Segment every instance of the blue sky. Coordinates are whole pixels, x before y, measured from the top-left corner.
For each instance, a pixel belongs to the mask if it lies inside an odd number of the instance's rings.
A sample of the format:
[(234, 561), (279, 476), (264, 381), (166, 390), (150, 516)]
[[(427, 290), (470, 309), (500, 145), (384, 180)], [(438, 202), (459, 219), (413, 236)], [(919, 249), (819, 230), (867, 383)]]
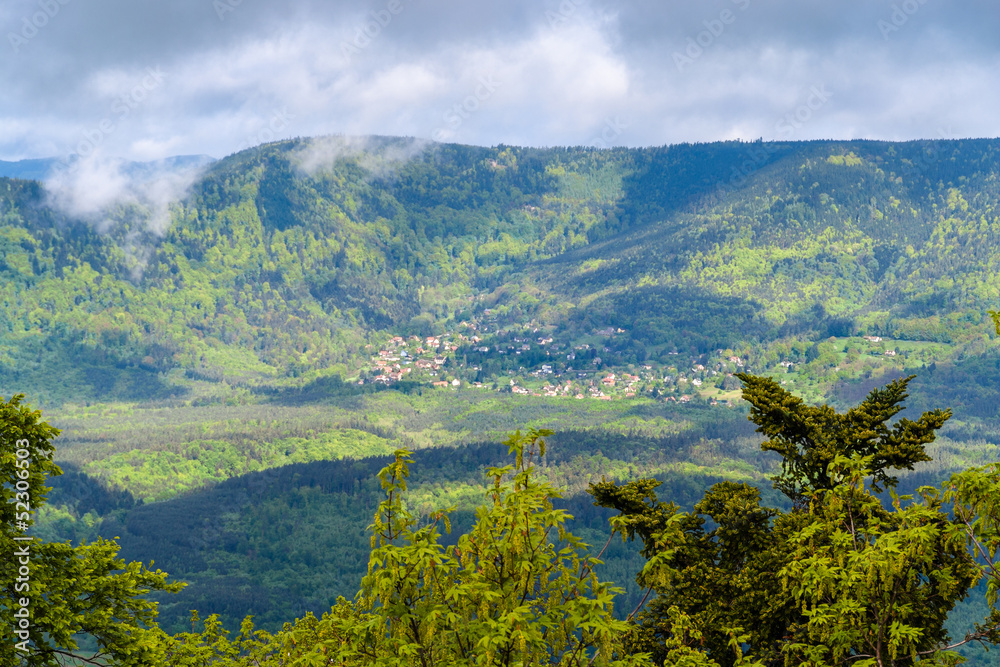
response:
[(638, 146), (731, 139), (875, 138), (892, 140), (1000, 136), (1000, 10), (987, 0), (841, 0), (837, 2), (804, 0), (599, 1), (595, 0), (528, 1), (386, 0), (352, 3), (246, 0), (8, 0), (0, 4), (0, 160), (79, 153), (147, 161), (181, 153), (224, 156), (249, 145), (290, 136), (381, 134), (478, 144)]

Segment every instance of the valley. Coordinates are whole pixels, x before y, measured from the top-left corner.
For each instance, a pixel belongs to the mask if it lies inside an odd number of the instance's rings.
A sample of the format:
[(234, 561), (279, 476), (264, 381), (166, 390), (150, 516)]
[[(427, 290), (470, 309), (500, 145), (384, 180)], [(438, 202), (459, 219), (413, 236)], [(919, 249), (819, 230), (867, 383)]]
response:
[[(20, 392), (60, 430), (56, 459), (63, 468), (37, 530), (43, 537), (78, 541), (118, 535), (126, 559), (151, 560), (191, 586), (162, 604), (164, 627), (183, 629), (189, 609), (221, 614), (229, 628), (249, 613), (270, 629), (354, 592), (367, 564), (367, 527), (381, 493), (372, 476), (403, 446), (415, 452), (411, 501), (422, 516), (454, 504), (465, 527), (484, 497), (483, 471), (508, 455), (498, 444), (514, 429), (547, 428), (557, 432), (541, 475), (562, 490), (577, 533), (598, 546), (608, 538), (607, 511), (595, 509), (586, 489), (602, 480), (660, 479), (660, 497), (689, 508), (715, 481), (740, 480), (759, 486), (767, 502), (782, 503), (768, 479), (778, 471), (778, 457), (761, 451), (735, 373), (764, 375), (814, 404), (855, 405), (869, 390), (913, 373), (909, 414), (944, 406), (955, 413), (928, 451), (933, 459), (902, 475), (906, 490), (997, 459), (1000, 446), (1000, 343), (987, 313), (1000, 302), (1000, 141), (856, 142), (715, 143), (640, 149), (473, 147), (374, 136), (359, 142), (330, 137), (264, 144), (210, 164), (158, 230), (143, 202), (123, 203), (96, 221), (63, 212), (36, 181), (0, 178), (0, 396)], [(643, 597), (633, 578), (643, 564), (636, 543), (614, 543), (600, 575), (625, 588), (625, 613)], [(749, 159), (756, 167), (736, 182), (730, 175)]]

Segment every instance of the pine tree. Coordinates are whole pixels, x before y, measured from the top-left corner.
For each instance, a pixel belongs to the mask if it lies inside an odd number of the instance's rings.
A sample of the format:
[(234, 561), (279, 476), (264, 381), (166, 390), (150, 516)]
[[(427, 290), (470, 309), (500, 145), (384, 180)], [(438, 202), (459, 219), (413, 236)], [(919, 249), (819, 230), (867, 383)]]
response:
[(890, 421), (902, 410), (908, 384), (915, 376), (897, 379), (881, 389), (874, 388), (860, 405), (840, 415), (827, 405), (812, 408), (770, 378), (737, 373), (744, 385), (743, 397), (751, 406), (750, 419), (767, 439), (761, 446), (763, 450), (776, 452), (782, 456), (782, 474), (774, 478), (775, 486), (797, 504), (805, 503), (812, 494), (831, 490), (837, 483), (830, 477), (829, 466), (839, 457), (869, 457), (872, 488), (877, 492), (896, 485), (897, 479), (888, 471), (901, 469), (912, 470), (916, 463), (930, 460), (924, 447), (935, 439), (935, 434), (951, 416), (951, 410), (935, 410), (924, 413), (916, 422), (903, 418), (890, 425)]
[[(872, 391), (860, 405), (841, 414), (829, 406), (811, 407), (770, 379), (741, 373), (751, 418), (766, 439), (761, 448), (782, 455), (782, 467), (773, 484), (792, 501), (791, 512), (760, 506), (760, 491), (749, 485), (725, 481), (712, 487), (689, 515), (656, 498), (654, 479), (619, 485), (607, 481), (590, 487), (596, 504), (618, 510), (625, 537), (642, 539), (648, 562), (637, 581), (655, 595), (624, 642), (628, 650), (651, 652), (654, 661), (667, 660), (672, 647), (686, 639), (676, 634), (677, 618), (686, 619), (710, 659), (720, 665), (758, 664), (911, 664), (917, 661), (944, 664), (956, 657), (945, 650), (948, 638), (943, 626), (948, 613), (981, 575), (964, 543), (964, 533), (945, 511), (939, 494), (925, 488), (917, 499), (893, 496), (893, 509), (885, 509), (876, 494), (897, 484), (894, 472), (930, 459), (924, 449), (951, 414), (946, 410), (927, 411), (916, 421), (894, 418), (902, 411), (909, 377)], [(735, 638), (749, 647), (745, 655), (732, 646)]]

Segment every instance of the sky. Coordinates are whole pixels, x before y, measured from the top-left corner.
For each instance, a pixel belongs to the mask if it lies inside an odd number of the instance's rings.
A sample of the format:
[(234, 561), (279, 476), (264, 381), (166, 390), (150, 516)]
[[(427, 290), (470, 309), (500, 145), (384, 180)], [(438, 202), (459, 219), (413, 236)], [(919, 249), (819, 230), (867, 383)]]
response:
[(220, 158), (259, 143), (295, 136), (378, 134), (482, 145), (644, 146), (737, 139), (793, 140), (866, 138), (896, 140), (1000, 136), (1000, 13), (994, 0), (684, 0), (475, 0), (376, 0), (369, 2), (230, 0), (2, 0), (0, 10), (0, 160), (74, 155), (146, 160), (201, 153)]

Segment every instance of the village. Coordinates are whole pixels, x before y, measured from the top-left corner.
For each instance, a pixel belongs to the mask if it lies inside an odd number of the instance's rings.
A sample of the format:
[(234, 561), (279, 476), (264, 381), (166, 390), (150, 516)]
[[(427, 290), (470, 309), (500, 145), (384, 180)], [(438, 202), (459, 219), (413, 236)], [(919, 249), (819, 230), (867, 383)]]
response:
[[(488, 345), (474, 330), (427, 336), (393, 336), (370, 357), (370, 364), (363, 369), (356, 383), (389, 386), (404, 382), (427, 384), (440, 389), (494, 391), (534, 397), (610, 401), (643, 397), (680, 404), (697, 403), (731, 406), (738, 400), (738, 382), (732, 376), (744, 369), (744, 362), (738, 357), (717, 349), (709, 369), (707, 355), (693, 358), (688, 365), (631, 364), (624, 368), (606, 368), (601, 357), (594, 356), (587, 370), (568, 367), (580, 356), (586, 360), (594, 347), (586, 343), (571, 347), (554, 345), (551, 336), (542, 335), (529, 339), (526, 334), (514, 337), (510, 344)], [(534, 349), (533, 360), (538, 358), (539, 348), (544, 350), (546, 362), (506, 371), (501, 375), (484, 376), (482, 366), (468, 362), (468, 352), (497, 358), (522, 355), (526, 362)]]

